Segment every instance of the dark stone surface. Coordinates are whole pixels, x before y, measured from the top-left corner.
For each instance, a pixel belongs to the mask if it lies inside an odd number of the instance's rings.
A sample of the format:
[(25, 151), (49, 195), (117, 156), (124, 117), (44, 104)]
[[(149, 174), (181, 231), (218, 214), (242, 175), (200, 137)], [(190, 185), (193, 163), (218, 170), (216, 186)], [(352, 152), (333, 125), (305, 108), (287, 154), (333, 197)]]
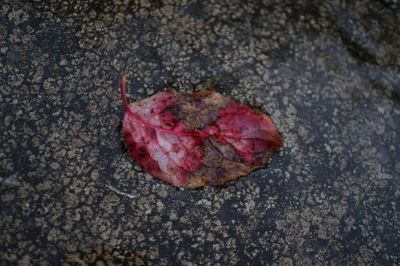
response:
[[(102, 263), (160, 264), (181, 265), (200, 264), (217, 265), (240, 264), (314, 265), (329, 264), (398, 264), (400, 260), (400, 23), (399, 1), (324, 1), (320, 3), (309, 1), (180, 1), (75, 1), (40, 0), (29, 2), (2, 0), (0, 7), (0, 211), (0, 259), (2, 265), (19, 264), (24, 265)], [(207, 187), (201, 190), (179, 190), (151, 178), (121, 150), (120, 123), (123, 113), (118, 87), (120, 76), (123, 72), (129, 75), (129, 91), (132, 99), (144, 98), (170, 84), (185, 92), (211, 85), (228, 96), (261, 108), (271, 114), (285, 138), (285, 149), (273, 157), (269, 168), (258, 171), (225, 187)]]

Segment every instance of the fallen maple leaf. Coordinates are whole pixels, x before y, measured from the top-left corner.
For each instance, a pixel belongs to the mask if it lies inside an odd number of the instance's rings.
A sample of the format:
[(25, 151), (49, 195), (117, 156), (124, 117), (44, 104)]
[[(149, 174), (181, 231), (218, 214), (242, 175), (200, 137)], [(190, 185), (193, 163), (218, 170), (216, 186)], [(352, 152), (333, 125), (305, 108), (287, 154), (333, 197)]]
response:
[(123, 103), (126, 109), (123, 121), (123, 132), (125, 144), (132, 158), (139, 162), (143, 168), (155, 177), (175, 186), (192, 188), (199, 187), (209, 184), (222, 184), (226, 182), (248, 174), (255, 169), (265, 166), (274, 149), (282, 148), (283, 144), (282, 138), (270, 117), (262, 113), (253, 110), (248, 106), (233, 101), (213, 91), (202, 91), (182, 95), (173, 90), (161, 92), (143, 100), (129, 104), (126, 95), (126, 76), (121, 79), (121, 92)]

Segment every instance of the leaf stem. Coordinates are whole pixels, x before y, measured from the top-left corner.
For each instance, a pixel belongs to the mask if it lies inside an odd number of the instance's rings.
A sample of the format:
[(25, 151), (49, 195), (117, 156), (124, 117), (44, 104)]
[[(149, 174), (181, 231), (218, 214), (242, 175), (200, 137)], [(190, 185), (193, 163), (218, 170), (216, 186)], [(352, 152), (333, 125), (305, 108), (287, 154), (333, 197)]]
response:
[(126, 96), (126, 83), (127, 77), (126, 75), (122, 75), (121, 80), (120, 87), (121, 95), (124, 107), (125, 107), (126, 111), (131, 111), (130, 106), (129, 108), (129, 103)]

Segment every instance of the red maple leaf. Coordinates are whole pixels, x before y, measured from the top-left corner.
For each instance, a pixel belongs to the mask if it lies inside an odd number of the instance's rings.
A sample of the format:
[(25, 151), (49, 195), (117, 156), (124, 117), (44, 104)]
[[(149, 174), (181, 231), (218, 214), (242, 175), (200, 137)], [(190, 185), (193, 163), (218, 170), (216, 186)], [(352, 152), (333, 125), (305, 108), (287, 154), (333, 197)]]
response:
[(265, 114), (255, 111), (246, 105), (235, 102), (213, 91), (203, 91), (182, 95), (173, 90), (161, 92), (143, 100), (129, 104), (126, 95), (126, 78), (123, 76), (121, 83), (121, 94), (126, 111), (123, 121), (123, 132), (125, 144), (132, 158), (140, 163), (142, 167), (152, 175), (170, 184), (181, 187), (201, 187), (208, 183), (213, 184), (220, 184), (248, 174), (255, 169), (265, 166), (274, 149), (283, 147), (283, 141), (276, 127), (270, 117)]

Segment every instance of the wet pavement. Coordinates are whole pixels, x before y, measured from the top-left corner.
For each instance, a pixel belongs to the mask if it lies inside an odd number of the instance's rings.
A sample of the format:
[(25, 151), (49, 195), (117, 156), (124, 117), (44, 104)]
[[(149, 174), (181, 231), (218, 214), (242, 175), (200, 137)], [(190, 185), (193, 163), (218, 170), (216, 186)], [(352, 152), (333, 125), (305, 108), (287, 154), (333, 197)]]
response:
[[(400, 19), (400, 4), (396, 1), (328, 1), (319, 3), (310, 1), (174, 1), (3, 1), (0, 10), (0, 264), (43, 265), (99, 263), (128, 263), (136, 265), (236, 265), (320, 265), (325, 264), (394, 265), (400, 263)], [(223, 94), (268, 112), (276, 122), (285, 139), (285, 148), (270, 159), (269, 168), (259, 170), (224, 187), (209, 187), (199, 190), (181, 190), (154, 180), (127, 156), (121, 144), (120, 126), (123, 110), (118, 88), (120, 76), (125, 73), (129, 76), (128, 89), (132, 100), (145, 98), (169, 85), (181, 92), (187, 92), (211, 86)]]

